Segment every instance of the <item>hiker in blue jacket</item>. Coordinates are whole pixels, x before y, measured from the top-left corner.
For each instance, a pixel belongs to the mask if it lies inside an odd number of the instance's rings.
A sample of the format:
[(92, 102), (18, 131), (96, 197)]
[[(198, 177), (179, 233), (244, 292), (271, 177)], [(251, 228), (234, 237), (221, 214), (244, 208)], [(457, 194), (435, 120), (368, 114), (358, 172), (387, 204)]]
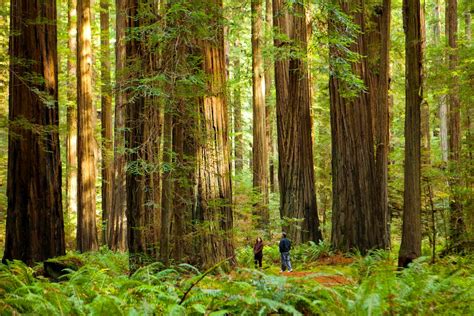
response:
[(292, 269), (290, 260), (290, 256), (291, 244), (290, 240), (286, 238), (286, 234), (284, 231), (282, 234), (282, 238), (279, 243), (279, 249), (281, 256), (281, 272), (284, 272), (287, 268), (289, 272), (292, 272)]

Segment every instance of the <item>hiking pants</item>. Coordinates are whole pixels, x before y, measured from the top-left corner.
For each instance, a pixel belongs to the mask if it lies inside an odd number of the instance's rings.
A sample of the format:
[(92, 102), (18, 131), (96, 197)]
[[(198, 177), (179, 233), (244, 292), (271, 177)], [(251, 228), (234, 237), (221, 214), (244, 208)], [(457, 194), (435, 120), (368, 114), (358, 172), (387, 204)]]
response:
[(264, 253), (260, 252), (256, 254), (254, 254), (254, 258), (255, 268), (260, 267), (261, 269), (262, 265), (263, 254)]
[(288, 252), (282, 252), (281, 255), (281, 270), (284, 271), (287, 269), (290, 271), (292, 270), (290, 259), (290, 253)]

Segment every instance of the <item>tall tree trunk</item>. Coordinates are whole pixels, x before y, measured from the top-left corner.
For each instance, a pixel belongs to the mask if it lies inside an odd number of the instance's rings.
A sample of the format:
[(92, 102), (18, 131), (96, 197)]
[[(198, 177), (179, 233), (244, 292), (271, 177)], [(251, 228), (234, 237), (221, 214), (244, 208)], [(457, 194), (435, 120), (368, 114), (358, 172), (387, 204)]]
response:
[(241, 68), (240, 59), (241, 58), (237, 57), (234, 62), (235, 74), (235, 80), (238, 81), (234, 89), (233, 94), (233, 106), (234, 128), (234, 146), (235, 170), (237, 174), (243, 171), (243, 157), (244, 145), (243, 141), (242, 118), (242, 110), (241, 89), (240, 85), (241, 75)]
[[(277, 184), (277, 177), (275, 171), (275, 148), (273, 138), (273, 134), (275, 122), (274, 117), (274, 105), (272, 99), (271, 86), (272, 88), (272, 69), (274, 68), (272, 58), (267, 56), (264, 61), (265, 65), (264, 69), (265, 83), (265, 100), (266, 132), (268, 145), (269, 161), (269, 186), (271, 192), (276, 192)], [(269, 47), (272, 45), (273, 37), (271, 37), (273, 25), (272, 21), (273, 19), (272, 0), (265, 0), (266, 9), (265, 10), (265, 32), (268, 37), (265, 45)]]
[(77, 249), (82, 252), (94, 250), (98, 250), (98, 239), (96, 227), (96, 189), (95, 185), (96, 179), (95, 138), (94, 136), (95, 120), (95, 113), (93, 105), (92, 90), (92, 64), (91, 33), (91, 11), (90, 0), (78, 0), (77, 4), (78, 14), (77, 53), (78, 73), (77, 72), (78, 125), (78, 206), (77, 241)]
[(102, 232), (102, 243), (107, 245), (107, 232), (108, 220), (112, 211), (113, 185), (113, 140), (112, 105), (111, 72), (111, 57), (109, 43), (109, 0), (100, 0), (100, 6), (101, 10), (100, 15), (101, 39), (101, 79), (102, 83), (101, 90), (101, 104), (102, 114), (101, 118), (102, 124), (102, 217), (103, 223)]
[(461, 148), (461, 126), (459, 88), (459, 78), (456, 73), (459, 61), (457, 39), (458, 26), (457, 15), (457, 0), (447, 0), (446, 5), (446, 35), (448, 43), (448, 64), (450, 73), (448, 94), (449, 112), (448, 128), (449, 140), (449, 163), (451, 174), (449, 183), (451, 192), (450, 203), (450, 238), (451, 248), (456, 251), (460, 250), (459, 245), (463, 237), (465, 230), (461, 197), (459, 192), (461, 184), (461, 172), (460, 168)]
[(368, 48), (369, 86), (369, 98), (373, 114), (372, 125), (374, 126), (375, 170), (375, 183), (376, 198), (374, 198), (375, 206), (372, 210), (373, 224), (372, 230), (375, 236), (371, 238), (374, 240), (371, 246), (377, 248), (388, 248), (390, 245), (390, 216), (388, 206), (388, 175), (389, 131), (390, 126), (389, 109), (390, 69), (390, 33), (391, 11), (391, 0), (381, 0), (371, 8), (371, 16), (375, 29), (370, 29), (367, 39), (369, 44)]
[(258, 196), (258, 201), (254, 207), (254, 213), (258, 218), (258, 227), (263, 228), (267, 227), (269, 222), (268, 197), (268, 145), (266, 129), (265, 98), (265, 79), (263, 53), (262, 51), (263, 45), (263, 31), (262, 0), (251, 0), (252, 24), (252, 56), (253, 108), (253, 185), (255, 192)]
[(403, 216), (402, 239), (398, 261), (398, 267), (407, 267), (413, 260), (421, 255), (421, 189), (420, 185), (421, 159), (421, 108), (423, 100), (423, 87), (422, 83), (423, 69), (423, 51), (422, 30), (423, 24), (420, 0), (404, 0), (403, 5), (403, 15), (405, 35), (406, 65), (405, 64), (406, 80), (405, 148), (404, 181), (404, 203)]
[[(340, 75), (340, 70), (334, 61), (340, 58), (346, 58), (344, 51), (332, 44), (330, 48), (330, 53), (332, 72), (330, 79), (331, 124), (332, 138), (333, 202), (332, 243), (335, 248), (344, 251), (358, 249), (364, 253), (373, 248), (387, 248), (389, 244), (387, 183), (388, 174), (387, 165), (388, 161), (389, 123), (388, 95), (389, 81), (389, 42), (390, 2), (381, 2), (367, 9), (362, 1), (357, 2), (337, 1), (343, 12), (352, 16), (353, 22), (360, 27), (361, 33), (347, 34), (345, 25), (337, 20), (335, 15), (331, 16), (330, 34), (345, 34), (354, 38), (354, 42), (350, 45), (349, 49), (361, 56), (360, 60), (351, 63), (352, 72), (360, 78), (368, 89), (368, 93), (349, 90), (347, 83)], [(372, 20), (370, 24), (365, 21), (366, 9), (370, 12), (368, 16)]]
[[(441, 94), (438, 101), (439, 112), (440, 126), (440, 141), (442, 157), (443, 162), (448, 163), (448, 118), (446, 96)], [(441, 8), (440, 0), (436, 0), (434, 10), (433, 38), (433, 45), (439, 45), (441, 33), (441, 29), (440, 6)], [(439, 62), (442, 62), (442, 58), (439, 58)]]
[[(126, 181), (127, 199), (127, 238), (128, 242), (130, 270), (135, 271), (138, 267), (150, 262), (156, 254), (156, 246), (159, 229), (160, 191), (160, 179), (159, 175), (161, 132), (161, 115), (159, 109), (160, 104), (153, 98), (145, 95), (143, 90), (135, 91), (126, 108), (126, 119), (125, 123), (126, 131), (127, 167)], [(127, 0), (126, 8), (127, 26), (129, 31), (138, 34), (126, 42), (126, 60), (130, 63), (129, 69), (133, 70), (127, 73), (129, 84), (133, 85), (135, 80), (141, 80), (155, 71), (156, 55), (147, 45), (147, 33), (142, 32), (143, 26), (147, 26), (153, 21), (141, 15), (151, 9), (138, 0)], [(157, 89), (153, 85), (151, 89)]]
[(201, 41), (201, 45), (203, 60), (203, 71), (208, 77), (206, 95), (199, 101), (199, 140), (197, 151), (197, 203), (195, 219), (202, 227), (198, 227), (199, 239), (199, 246), (198, 253), (201, 257), (200, 261), (203, 267), (210, 267), (225, 259), (234, 257), (234, 251), (232, 231), (233, 227), (232, 197), (230, 155), (230, 146), (228, 142), (228, 118), (226, 94), (225, 69), (225, 58), (223, 32), (221, 21), (222, 0), (200, 0), (204, 11), (209, 13), (213, 31), (206, 39)]
[(77, 148), (77, 108), (76, 101), (77, 95), (76, 91), (77, 83), (76, 59), (77, 53), (77, 0), (68, 0), (68, 47), (67, 78), (68, 82), (67, 87), (67, 125), (66, 148), (66, 192), (67, 198), (66, 205), (66, 209), (69, 214), (73, 213), (77, 213)]
[(48, 258), (65, 254), (64, 228), (61, 195), (61, 168), (59, 134), (58, 85), (57, 28), (56, 0), (12, 0), (10, 8), (11, 33), (9, 46), (10, 60), (9, 109), (9, 131), (7, 196), (8, 201), (5, 250), (3, 260), (19, 259), (30, 265)]
[(274, 46), (279, 49), (291, 49), (299, 52), (290, 58), (278, 56), (275, 63), (276, 105), (278, 138), (280, 205), (280, 215), (282, 219), (300, 219), (303, 223), (288, 223), (283, 226), (295, 244), (312, 240), (317, 242), (322, 239), (317, 212), (313, 158), (310, 109), (311, 105), (308, 72), (304, 59), (298, 56), (306, 56), (307, 50), (306, 22), (305, 9), (301, 3), (293, 3), (290, 14), (287, 10), (290, 3), (285, 0), (273, 0), (273, 19), (275, 28), (278, 33), (289, 37), (290, 41), (282, 41), (280, 34), (274, 38)]
[(125, 0), (116, 0), (116, 45), (115, 49), (116, 57), (116, 69), (115, 74), (116, 78), (115, 109), (114, 142), (113, 191), (112, 208), (109, 214), (107, 229), (108, 229), (108, 245), (110, 249), (124, 251), (127, 247), (125, 232), (126, 228), (125, 209), (126, 205), (125, 176), (125, 158), (124, 154), (125, 144), (125, 137), (124, 133), (125, 127), (125, 115), (126, 94), (124, 90), (126, 46), (125, 40), (126, 14)]

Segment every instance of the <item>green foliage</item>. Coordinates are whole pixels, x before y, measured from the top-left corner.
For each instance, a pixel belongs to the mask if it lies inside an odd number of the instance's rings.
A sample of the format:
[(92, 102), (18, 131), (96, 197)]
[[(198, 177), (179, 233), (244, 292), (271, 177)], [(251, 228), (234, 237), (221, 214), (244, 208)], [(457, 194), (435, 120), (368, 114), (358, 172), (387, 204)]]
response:
[[(30, 268), (17, 261), (0, 266), (0, 315), (23, 314), (76, 315), (142, 315), (146, 314), (173, 315), (263, 315), (278, 313), (287, 315), (320, 314), (330, 315), (433, 314), (468, 315), (474, 313), (474, 257), (450, 257), (435, 265), (430, 265), (425, 256), (412, 264), (410, 268), (397, 272), (391, 253), (380, 251), (365, 257), (356, 257), (356, 261), (350, 266), (334, 267), (336, 274), (350, 281), (345, 285), (329, 286), (319, 282), (317, 277), (326, 275), (322, 266), (317, 266), (317, 271), (304, 277), (277, 274), (271, 267), (264, 272), (247, 268), (238, 268), (229, 274), (207, 275), (194, 286), (184, 301), (180, 304), (185, 291), (203, 275), (196, 268), (185, 264), (165, 269), (159, 262), (140, 269), (129, 277), (127, 254), (115, 254), (106, 250), (95, 254), (70, 255), (65, 258), (74, 258), (88, 263), (76, 271), (70, 271), (57, 284), (41, 276), (39, 267)], [(294, 261), (306, 260), (304, 268), (328, 250), (326, 245), (308, 244), (294, 249)], [(239, 266), (247, 265), (249, 258), (248, 249), (238, 249)], [(265, 249), (266, 256), (276, 260), (276, 246)]]

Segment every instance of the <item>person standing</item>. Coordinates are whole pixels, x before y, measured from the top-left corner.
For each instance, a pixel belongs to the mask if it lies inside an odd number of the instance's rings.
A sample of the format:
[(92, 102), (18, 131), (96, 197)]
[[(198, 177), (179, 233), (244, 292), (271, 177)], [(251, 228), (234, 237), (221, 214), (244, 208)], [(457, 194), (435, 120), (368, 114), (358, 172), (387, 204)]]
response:
[(292, 272), (292, 268), (291, 264), (290, 259), (291, 241), (290, 240), (286, 238), (286, 234), (284, 231), (282, 234), (282, 238), (279, 243), (279, 249), (281, 256), (281, 272), (284, 272), (288, 268), (288, 272)]
[(255, 268), (259, 267), (262, 268), (263, 252), (263, 242), (262, 238), (258, 237), (256, 240), (256, 242), (253, 248), (254, 254), (254, 258)]

